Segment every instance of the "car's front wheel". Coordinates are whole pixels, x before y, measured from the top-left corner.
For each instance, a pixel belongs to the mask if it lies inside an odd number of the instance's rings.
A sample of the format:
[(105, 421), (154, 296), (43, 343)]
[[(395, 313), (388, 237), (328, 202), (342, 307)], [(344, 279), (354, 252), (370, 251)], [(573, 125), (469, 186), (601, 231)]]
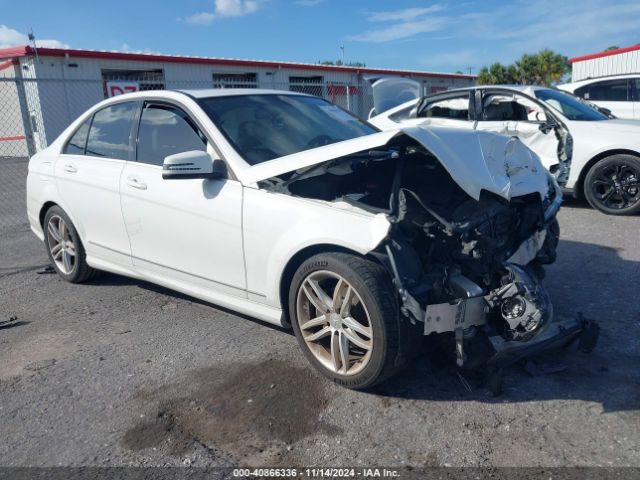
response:
[(66, 213), (59, 206), (53, 206), (46, 212), (43, 225), (44, 229), (45, 244), (48, 255), (56, 271), (61, 278), (72, 283), (80, 283), (91, 278), (95, 272), (86, 262), (84, 247), (74, 226)]
[(309, 258), (297, 269), (290, 287), (289, 306), (293, 328), (300, 345), (309, 361), (323, 374), (339, 384), (349, 388), (362, 389), (370, 387), (388, 378), (399, 366), (397, 360), (401, 343), (397, 299), (388, 274), (383, 267), (372, 261), (353, 255), (341, 253), (324, 253)]
[(584, 187), (585, 197), (592, 207), (606, 214), (619, 215), (628, 215), (640, 212), (640, 158), (625, 154), (618, 154), (604, 158), (591, 167), (585, 178)]

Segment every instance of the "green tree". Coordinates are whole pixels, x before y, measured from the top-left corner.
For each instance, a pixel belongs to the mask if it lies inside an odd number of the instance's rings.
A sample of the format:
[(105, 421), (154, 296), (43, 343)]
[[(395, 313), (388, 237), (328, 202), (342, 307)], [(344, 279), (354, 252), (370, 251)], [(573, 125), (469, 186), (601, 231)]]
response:
[(548, 49), (546, 49), (534, 54), (523, 54), (522, 57), (512, 64), (506, 66), (499, 63), (495, 63), (488, 67), (484, 67), (479, 71), (478, 80), (478, 84), (523, 84), (552, 85), (560, 82), (566, 73), (570, 72), (570, 65), (567, 58)]
[(605, 51), (616, 50), (620, 48), (621, 47), (617, 46), (613, 45), (615, 46), (609, 46), (609, 47), (605, 49)]
[(318, 61), (318, 64), (323, 65), (336, 66), (340, 66), (345, 65), (343, 66), (358, 67), (366, 67), (366, 64), (362, 62), (352, 61), (348, 61), (343, 63), (342, 60), (339, 59), (335, 61), (328, 60)]
[(497, 62), (488, 67), (483, 67), (480, 71), (478, 77), (478, 84), (508, 84), (519, 83), (520, 76), (517, 67), (514, 65), (510, 65), (506, 66)]
[(507, 83), (514, 84), (522, 83), (521, 80), (521, 76), (520, 72), (518, 68), (515, 64), (512, 64), (507, 67)]

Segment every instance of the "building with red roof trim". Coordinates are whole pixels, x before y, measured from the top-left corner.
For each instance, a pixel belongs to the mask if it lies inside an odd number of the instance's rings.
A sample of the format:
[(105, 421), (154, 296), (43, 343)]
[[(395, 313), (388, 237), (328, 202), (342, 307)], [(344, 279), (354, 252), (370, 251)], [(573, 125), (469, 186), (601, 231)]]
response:
[(92, 105), (109, 96), (127, 91), (161, 89), (228, 88), (240, 87), (291, 90), (321, 96), (366, 118), (373, 105), (370, 84), (371, 79), (382, 77), (409, 77), (421, 83), (425, 94), (474, 84), (476, 77), (472, 75), (425, 71), (327, 65), (291, 62), (170, 55), (147, 52), (125, 52), (31, 47), (25, 45), (0, 50), (0, 79), (6, 79), (0, 83), (0, 116), (13, 119), (0, 127), (0, 156), (7, 156), (6, 150), (34, 153), (55, 139), (70, 122)]
[(640, 73), (640, 44), (632, 46), (608, 50), (580, 56), (568, 59), (572, 66), (572, 81), (577, 81), (589, 78), (601, 77), (622, 74)]

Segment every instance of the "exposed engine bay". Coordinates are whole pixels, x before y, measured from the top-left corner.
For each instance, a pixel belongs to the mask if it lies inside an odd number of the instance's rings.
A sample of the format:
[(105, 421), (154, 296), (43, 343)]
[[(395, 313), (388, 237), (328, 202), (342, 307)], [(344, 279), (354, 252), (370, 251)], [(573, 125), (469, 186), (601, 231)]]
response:
[(548, 175), (549, 189), (544, 199), (538, 191), (508, 199), (484, 190), (477, 201), (458, 185), (441, 162), (420, 143), (408, 136), (400, 136), (383, 148), (359, 152), (260, 182), (261, 188), (290, 195), (330, 202), (343, 202), (366, 211), (385, 214), (391, 223), (388, 237), (371, 254), (386, 266), (399, 293), (401, 313), (413, 324), (423, 324), (423, 334), (455, 333), (457, 362), (461, 367), (467, 360), (463, 347), (480, 332), (484, 338), (497, 337), (507, 343), (528, 342), (540, 335), (551, 323), (553, 311), (549, 296), (541, 282), (544, 273), (543, 266), (555, 260), (559, 229), (555, 215), (562, 199), (557, 183)]

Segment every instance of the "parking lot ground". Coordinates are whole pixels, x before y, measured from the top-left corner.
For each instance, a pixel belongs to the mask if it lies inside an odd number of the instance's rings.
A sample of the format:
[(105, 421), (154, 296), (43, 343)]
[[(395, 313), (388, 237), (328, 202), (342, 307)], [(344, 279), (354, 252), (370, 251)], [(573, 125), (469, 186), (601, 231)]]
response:
[(425, 353), (407, 371), (370, 393), (342, 389), (316, 374), (304, 359), (291, 333), (144, 282), (105, 274), (84, 285), (72, 285), (39, 270), (48, 262), (42, 246), (24, 225), (0, 237), (0, 321), (15, 317), (14, 323), (0, 328), (0, 465), (7, 466), (101, 465), (290, 466), (557, 466), (577, 465), (640, 466), (640, 294), (640, 217), (606, 217), (577, 202), (570, 202), (560, 212), (562, 234), (557, 263), (549, 268), (546, 280), (559, 318), (570, 318), (578, 312), (599, 322), (603, 330), (595, 353), (586, 356), (574, 348), (545, 360), (552, 368), (541, 365), (538, 372), (515, 365), (507, 370), (503, 396), (494, 397), (470, 378), (467, 387), (452, 368), (436, 368)]

